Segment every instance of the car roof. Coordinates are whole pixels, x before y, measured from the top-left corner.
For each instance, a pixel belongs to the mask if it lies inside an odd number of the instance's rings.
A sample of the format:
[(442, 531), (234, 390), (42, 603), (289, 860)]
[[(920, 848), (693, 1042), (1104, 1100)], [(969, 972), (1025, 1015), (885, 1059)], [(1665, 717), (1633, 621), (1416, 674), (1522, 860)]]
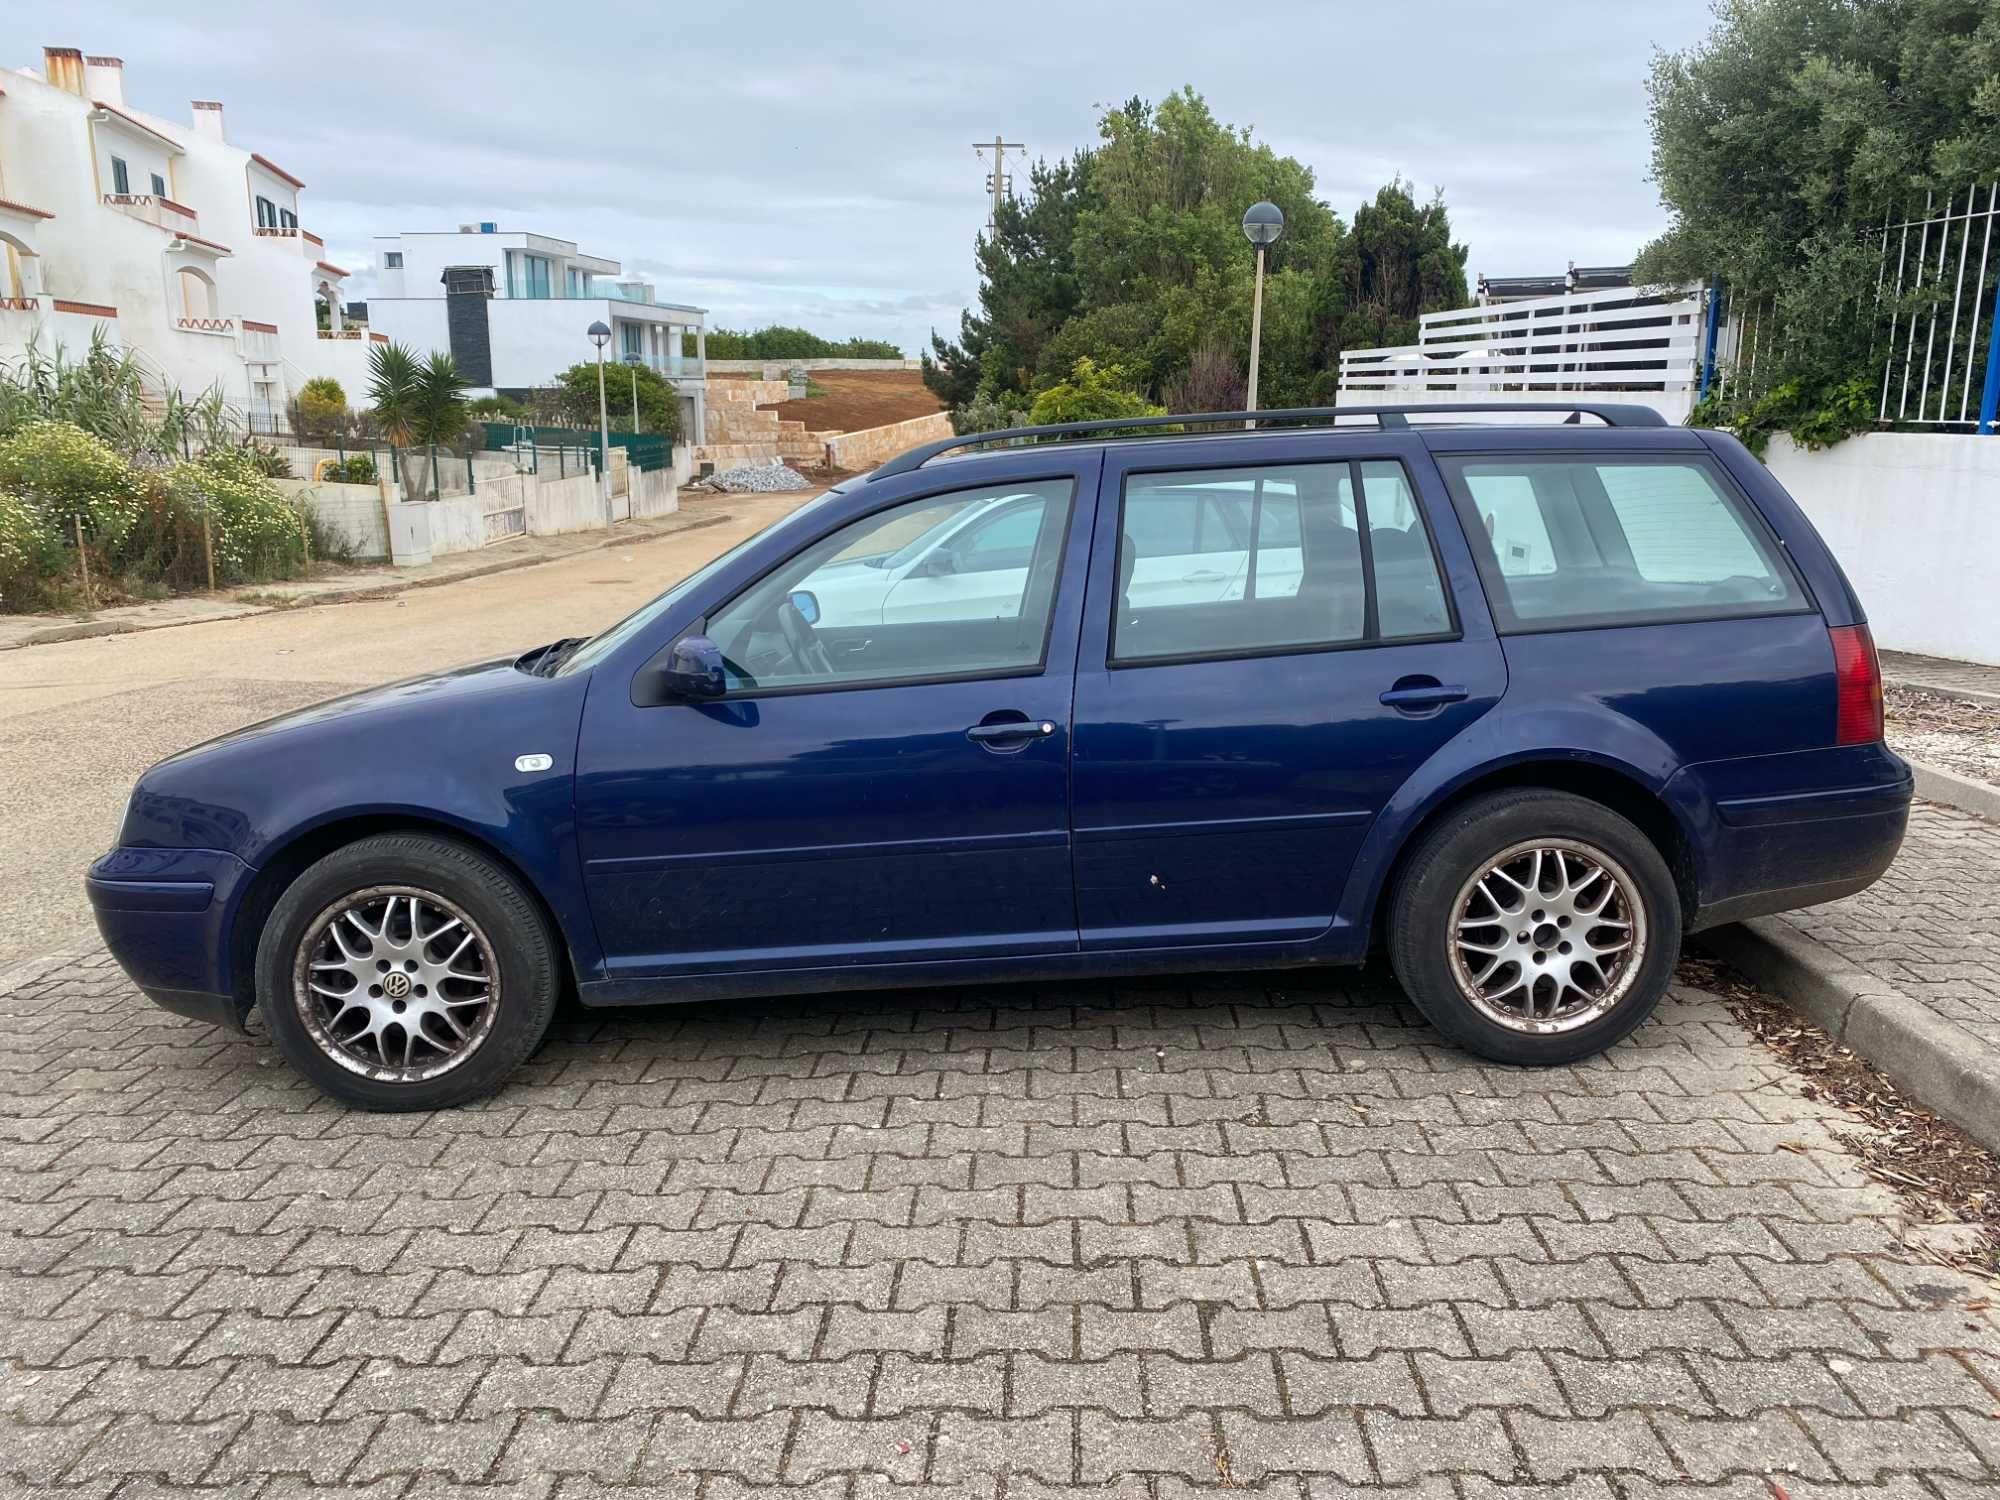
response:
[[(1548, 422), (1521, 423), (1513, 418), (1545, 418), (1561, 414), (1560, 425), (1582, 432), (1586, 416), (1605, 429), (1669, 429), (1667, 418), (1654, 408), (1637, 404), (1589, 402), (1444, 403), (1183, 414), (1013, 428), (962, 435), (915, 447), (889, 460), (866, 476), (869, 481), (921, 469), (935, 460), (950, 461), (975, 456), (973, 449), (1041, 449), (1055, 443), (1066, 448), (1099, 448), (1140, 439), (1159, 444), (1193, 443), (1212, 438), (1283, 435), (1313, 432), (1327, 436), (1376, 436), (1388, 430), (1427, 433), (1473, 429), (1489, 432), (1550, 431)], [(1413, 414), (1427, 419), (1419, 424), (1408, 421)]]

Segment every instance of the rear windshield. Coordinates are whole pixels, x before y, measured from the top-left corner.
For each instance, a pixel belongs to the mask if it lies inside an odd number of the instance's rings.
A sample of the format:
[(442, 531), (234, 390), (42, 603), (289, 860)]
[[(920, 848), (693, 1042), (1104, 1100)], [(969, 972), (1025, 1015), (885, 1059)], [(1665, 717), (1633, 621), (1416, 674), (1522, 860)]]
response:
[(1473, 548), (1499, 628), (1506, 632), (1794, 613), (1811, 607), (1804, 590), (1762, 521), (1706, 460), (1693, 456), (1536, 455), (1436, 456)]

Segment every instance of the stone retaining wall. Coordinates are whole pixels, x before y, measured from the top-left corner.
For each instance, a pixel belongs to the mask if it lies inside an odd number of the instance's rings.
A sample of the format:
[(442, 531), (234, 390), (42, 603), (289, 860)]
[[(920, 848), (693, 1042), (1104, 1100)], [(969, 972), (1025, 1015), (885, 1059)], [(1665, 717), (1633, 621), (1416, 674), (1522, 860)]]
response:
[(891, 424), (830, 437), (823, 444), (823, 461), (828, 467), (857, 472), (871, 469), (911, 447), (953, 436), (953, 430), (947, 413), (937, 412)]

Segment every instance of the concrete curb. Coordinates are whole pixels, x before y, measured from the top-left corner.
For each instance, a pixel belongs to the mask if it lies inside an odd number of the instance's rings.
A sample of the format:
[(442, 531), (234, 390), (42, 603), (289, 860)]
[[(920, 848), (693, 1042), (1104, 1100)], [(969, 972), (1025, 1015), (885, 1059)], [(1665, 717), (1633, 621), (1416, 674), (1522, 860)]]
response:
[(2000, 1050), (1934, 1012), (1777, 917), (1762, 917), (1700, 933), (1693, 941), (1795, 1006), (1809, 1019), (1876, 1065), (1915, 1100), (1964, 1129), (1987, 1147), (2000, 1150)]
[(1915, 794), (1920, 798), (1949, 805), (1993, 821), (2000, 822), (2000, 788), (1906, 756), (1913, 769), (1915, 780)]
[(1973, 689), (1943, 686), (1926, 681), (1885, 677), (1885, 687), (1915, 692), (1989, 708), (2000, 707), (2000, 694)]
[(270, 613), (294, 611), (327, 605), (377, 601), (419, 589), (438, 587), (560, 561), (618, 547), (640, 544), (705, 528), (733, 519), (729, 512), (692, 519), (687, 524), (653, 530), (646, 533), (607, 537), (595, 543), (551, 554), (501, 559), (432, 577), (388, 580), (318, 591), (281, 605), (219, 603), (213, 614), (153, 621), (101, 620), (54, 625), (0, 645), (0, 651), (24, 649), (40, 645), (217, 622)]

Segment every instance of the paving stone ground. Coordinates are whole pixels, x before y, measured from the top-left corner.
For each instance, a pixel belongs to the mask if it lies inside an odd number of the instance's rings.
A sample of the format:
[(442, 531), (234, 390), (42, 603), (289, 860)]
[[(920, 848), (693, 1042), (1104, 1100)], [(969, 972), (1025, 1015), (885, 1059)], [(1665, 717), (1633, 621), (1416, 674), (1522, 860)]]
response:
[(1678, 990), (1635, 1038), (1584, 1066), (1535, 1072), (1486, 1066), (1441, 1044), (1376, 976), (1295, 975), (901, 993), (566, 1018), (517, 1083), (483, 1104), (432, 1117), (347, 1113), (299, 1084), (262, 1038), (236, 1039), (151, 1009), (98, 953), (0, 982), (0, 1492), (47, 1495), (670, 1497), (1176, 1497), (1235, 1488), (1266, 1496), (1736, 1496), (1956, 1498), (2000, 1492), (2000, 1337), (1974, 1283), (1900, 1249), (1898, 1206), (1835, 1142), (1842, 1115), (1807, 1101), (1711, 995)]
[(1889, 681), (1914, 687), (1973, 692), (2000, 699), (2000, 667), (1996, 667), (1908, 653), (1881, 652), (1881, 664), (1884, 676)]
[(1857, 895), (1835, 903), (1784, 914), (1779, 918), (1990, 1045), (2000, 1050), (2000, 826), (1966, 811), (1934, 803), (1914, 803), (1908, 833), (1895, 863), (1879, 882)]

